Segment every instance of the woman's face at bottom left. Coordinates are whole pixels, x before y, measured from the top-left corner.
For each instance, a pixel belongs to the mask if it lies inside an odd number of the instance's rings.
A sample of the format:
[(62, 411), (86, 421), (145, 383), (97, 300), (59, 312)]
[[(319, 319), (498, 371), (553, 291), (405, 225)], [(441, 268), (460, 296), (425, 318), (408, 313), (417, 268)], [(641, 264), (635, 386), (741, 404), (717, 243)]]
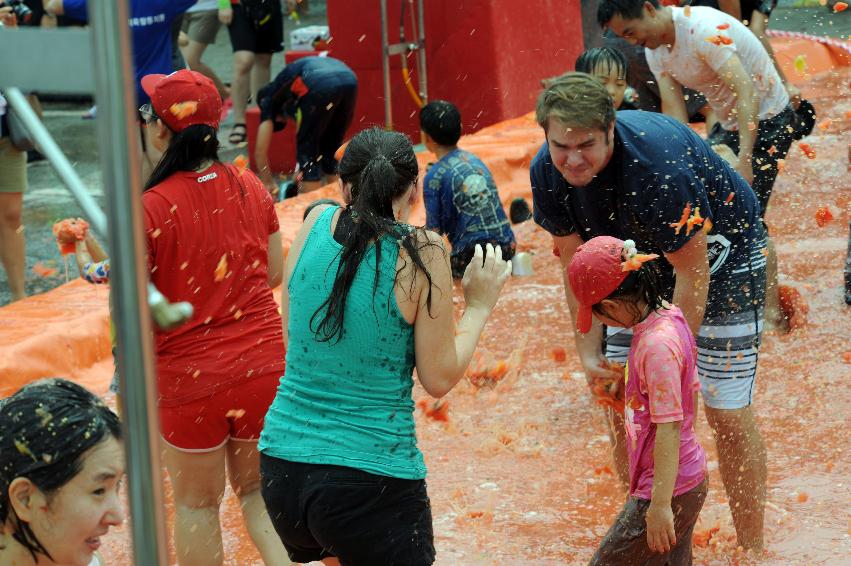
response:
[(53, 563), (65, 566), (89, 566), (94, 553), (101, 545), (101, 537), (107, 533), (110, 527), (120, 525), (124, 520), (123, 504), (119, 492), (124, 470), (124, 453), (122, 444), (110, 435), (107, 439), (90, 449), (83, 457), (82, 469), (74, 478), (49, 496), (37, 490), (33, 491), (32, 502), (25, 513), (19, 513), (19, 517), (27, 522), (33, 533), (53, 559)]

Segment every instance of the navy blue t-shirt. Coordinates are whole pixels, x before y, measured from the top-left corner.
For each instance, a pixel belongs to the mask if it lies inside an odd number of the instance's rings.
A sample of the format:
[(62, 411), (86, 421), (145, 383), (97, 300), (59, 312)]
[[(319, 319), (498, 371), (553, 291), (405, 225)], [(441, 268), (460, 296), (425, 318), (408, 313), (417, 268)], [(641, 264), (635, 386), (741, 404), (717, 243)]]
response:
[[(287, 118), (293, 118), (302, 98), (310, 98), (311, 102), (308, 108), (316, 107), (325, 110), (324, 104), (319, 104), (323, 98), (332, 99), (341, 88), (349, 89), (353, 86), (357, 87), (357, 79), (355, 74), (343, 61), (330, 57), (311, 56), (301, 58), (287, 65), (275, 78), (272, 82), (262, 88), (258, 93), (258, 103), (261, 114), (260, 121), (274, 120), (274, 131), (282, 130), (286, 124)], [(302, 79), (296, 84), (298, 78)]]
[[(602, 235), (634, 240), (640, 252), (663, 254), (677, 251), (696, 234), (697, 229), (688, 234), (685, 226), (678, 235), (671, 224), (679, 221), (687, 204), (712, 221), (712, 228), (707, 237), (711, 280), (715, 282), (754, 269), (754, 258), (765, 258), (753, 247), (761, 244), (763, 233), (760, 224), (758, 201), (750, 186), (689, 127), (665, 115), (638, 111), (619, 111), (616, 116), (613, 154), (609, 163), (588, 186), (579, 188), (569, 185), (552, 163), (548, 145), (544, 144), (532, 161), (530, 169), (535, 221), (555, 237), (578, 233), (584, 241)], [(667, 289), (673, 290), (673, 270), (669, 263), (662, 261)]]
[[(131, 0), (129, 24), (131, 33), (137, 104), (140, 106), (149, 102), (149, 98), (141, 87), (141, 77), (150, 74), (169, 74), (175, 70), (172, 66), (172, 48), (171, 27), (173, 20), (197, 2), (197, 0)], [(65, 15), (81, 21), (88, 21), (87, 0), (63, 0), (63, 7)]]
[(456, 149), (442, 157), (439, 161), (430, 167), (424, 179), (424, 201), (426, 212), (426, 227), (447, 235), (452, 246), (452, 255), (456, 255), (480, 242), (490, 241), (505, 244), (513, 242), (515, 238), (499, 198), (498, 191), (492, 176), (486, 165), (474, 154), (460, 149)]

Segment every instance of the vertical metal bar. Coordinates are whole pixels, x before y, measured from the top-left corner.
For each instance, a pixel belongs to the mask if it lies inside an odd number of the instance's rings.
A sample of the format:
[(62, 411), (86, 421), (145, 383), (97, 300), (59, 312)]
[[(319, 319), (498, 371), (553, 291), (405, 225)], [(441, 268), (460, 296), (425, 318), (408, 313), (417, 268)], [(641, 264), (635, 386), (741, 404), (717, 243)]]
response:
[(382, 60), (383, 79), (386, 126), (386, 130), (393, 130), (393, 124), (391, 99), (390, 64), (388, 48), (389, 44), (387, 14), (387, 5), (386, 0), (380, 0), (381, 22)]
[(121, 380), (122, 413), (125, 430), (130, 508), (130, 525), (133, 541), (134, 563), (140, 566), (168, 565), (158, 444), (159, 440), (151, 334), (151, 326), (147, 302), (145, 247), (142, 237), (140, 139), (134, 111), (136, 105), (127, 0), (91, 0), (88, 5), (93, 37), (101, 163), (109, 216), (109, 236), (112, 264), (111, 291), (118, 341), (117, 369)]
[(424, 0), (417, 0), (418, 8), (418, 28), (417, 32), (418, 38), (418, 72), (420, 91), (420, 95), (423, 105), (428, 103), (427, 75), (426, 58), (425, 30), (424, 19)]
[(18, 88), (7, 88), (5, 92), (5, 97), (17, 114), (24, 126), (38, 145), (41, 151), (50, 162), (57, 174), (77, 200), (95, 231), (102, 235), (106, 235), (107, 225), (106, 217), (94, 199), (87, 191), (83, 182), (63, 152), (58, 146), (25, 97)]

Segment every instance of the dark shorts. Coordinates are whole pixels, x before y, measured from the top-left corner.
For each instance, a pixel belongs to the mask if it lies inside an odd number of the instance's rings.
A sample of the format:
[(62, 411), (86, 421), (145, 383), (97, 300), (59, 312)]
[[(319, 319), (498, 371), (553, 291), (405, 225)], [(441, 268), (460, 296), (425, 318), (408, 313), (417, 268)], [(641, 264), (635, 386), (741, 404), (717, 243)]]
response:
[(337, 557), (343, 566), (430, 566), (435, 560), (431, 510), (424, 480), (408, 480), (376, 475), (353, 468), (339, 466), (297, 463), (261, 454), (261, 491), (269, 516), (291, 559), (299, 563), (307, 563), (331, 556)]
[(233, 5), (233, 19), (228, 29), (233, 51), (248, 51), (261, 54), (282, 52), (284, 47), (284, 28), (281, 4), (278, 0), (250, 0), (254, 3), (263, 5), (268, 7), (269, 19), (256, 28), (253, 19), (246, 13), (246, 4), (247, 0), (243, 0), (244, 3)]
[[(795, 119), (795, 114), (791, 106), (787, 106), (780, 114), (769, 119), (760, 121), (753, 152), (752, 168), (754, 176), (752, 187), (758, 198), (761, 208), (761, 216), (764, 218), (773, 186), (778, 174), (778, 160), (785, 158), (794, 139), (792, 126)], [(707, 136), (707, 140), (710, 145), (724, 144), (729, 146), (735, 153), (739, 154), (739, 136), (737, 131), (726, 131), (717, 122)]]
[(305, 181), (319, 181), (323, 175), (337, 175), (337, 160), (333, 157), (342, 144), (353, 118), (357, 96), (357, 82), (355, 81), (336, 85), (330, 92), (310, 92), (299, 100), (299, 105), (302, 115), (302, 120), (297, 133), (297, 161)]
[(505, 244), (501, 244), (494, 241), (486, 241), (475, 242), (459, 251), (453, 249), (450, 259), (451, 269), (453, 278), (459, 279), (463, 277), (466, 268), (474, 256), (476, 243), (482, 245), (486, 255), (485, 245), (489, 243), (502, 249), (502, 254), (503, 260), (509, 260), (514, 256), (516, 248), (516, 242), (513, 241)]
[(605, 536), (591, 561), (589, 566), (690, 566), (692, 562), (692, 535), (694, 527), (708, 491), (707, 480), (691, 490), (672, 499), (672, 507), (674, 514), (674, 525), (677, 543), (672, 550), (665, 554), (655, 553), (650, 550), (647, 541), (646, 514), (650, 504), (649, 500), (630, 497), (614, 523)]

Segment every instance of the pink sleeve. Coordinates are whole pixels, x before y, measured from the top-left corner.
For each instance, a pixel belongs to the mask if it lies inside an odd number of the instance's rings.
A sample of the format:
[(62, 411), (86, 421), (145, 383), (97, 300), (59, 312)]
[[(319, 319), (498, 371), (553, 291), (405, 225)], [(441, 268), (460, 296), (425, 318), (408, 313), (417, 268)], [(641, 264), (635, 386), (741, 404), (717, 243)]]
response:
[(640, 378), (649, 400), (649, 411), (652, 423), (664, 423), (682, 421), (684, 417), (682, 405), (682, 383), (681, 379), (684, 362), (677, 336), (661, 331), (650, 331), (643, 338), (642, 342), (647, 345), (636, 350), (637, 364), (641, 369)]

